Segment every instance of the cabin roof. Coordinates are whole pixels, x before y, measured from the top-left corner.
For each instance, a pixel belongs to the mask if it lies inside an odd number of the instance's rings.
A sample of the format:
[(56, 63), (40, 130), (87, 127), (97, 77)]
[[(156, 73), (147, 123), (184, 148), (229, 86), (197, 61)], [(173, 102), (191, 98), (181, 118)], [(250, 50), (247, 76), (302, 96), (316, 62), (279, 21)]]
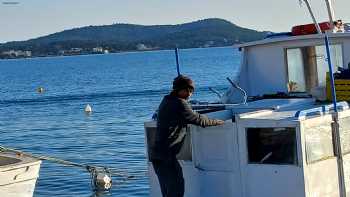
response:
[(291, 119), (295, 119), (295, 115), (297, 111), (306, 109), (311, 108), (315, 106), (315, 100), (312, 98), (293, 98), (289, 99), (266, 99), (250, 102), (244, 105), (236, 106), (231, 109), (234, 114), (239, 114), (241, 119), (259, 119), (274, 120)]
[[(311, 35), (294, 36), (290, 36), (271, 38), (264, 38), (266, 39), (250, 42), (244, 43), (242, 44), (234, 45), (234, 47), (241, 48), (248, 47), (252, 47), (260, 45), (267, 45), (274, 44), (282, 42), (293, 41), (299, 41), (313, 39), (320, 39), (324, 38), (324, 35), (322, 34), (309, 34)], [(345, 37), (350, 38), (350, 32), (345, 32), (347, 33), (330, 33), (328, 34), (330, 38), (340, 38)]]

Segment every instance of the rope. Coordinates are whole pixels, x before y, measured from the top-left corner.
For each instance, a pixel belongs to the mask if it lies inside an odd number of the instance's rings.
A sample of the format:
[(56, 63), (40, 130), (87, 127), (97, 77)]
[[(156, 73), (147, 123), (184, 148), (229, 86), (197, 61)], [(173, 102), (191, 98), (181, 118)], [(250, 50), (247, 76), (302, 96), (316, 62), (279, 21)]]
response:
[[(106, 175), (111, 179), (112, 175), (121, 178), (119, 179), (122, 179), (117, 182), (119, 185), (125, 183), (129, 180), (137, 178), (137, 176), (135, 175), (129, 175), (128, 172), (124, 172), (119, 170), (120, 169), (106, 167), (104, 166), (98, 166), (85, 164), (77, 163), (57, 158), (46, 156), (30, 154), (25, 152), (14, 149), (1, 146), (0, 147), (0, 152), (11, 152), (15, 153), (19, 155), (24, 155), (32, 157), (37, 159), (42, 160), (48, 161), (67, 166), (77, 167), (82, 168), (86, 170), (90, 173), (92, 190), (93, 189), (95, 191), (100, 189), (98, 183), (100, 177), (98, 177), (99, 174)], [(110, 185), (105, 185), (105, 189), (103, 190), (110, 190), (111, 186), (111, 182)]]

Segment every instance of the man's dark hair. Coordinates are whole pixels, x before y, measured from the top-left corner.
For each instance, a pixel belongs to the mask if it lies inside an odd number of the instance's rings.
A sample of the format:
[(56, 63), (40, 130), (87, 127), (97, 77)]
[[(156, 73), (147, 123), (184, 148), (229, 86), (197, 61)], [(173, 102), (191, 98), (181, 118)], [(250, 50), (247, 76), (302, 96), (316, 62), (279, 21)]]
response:
[(182, 75), (180, 75), (176, 77), (173, 82), (173, 90), (178, 91), (184, 89), (189, 89), (194, 90), (195, 87), (193, 82), (189, 77)]

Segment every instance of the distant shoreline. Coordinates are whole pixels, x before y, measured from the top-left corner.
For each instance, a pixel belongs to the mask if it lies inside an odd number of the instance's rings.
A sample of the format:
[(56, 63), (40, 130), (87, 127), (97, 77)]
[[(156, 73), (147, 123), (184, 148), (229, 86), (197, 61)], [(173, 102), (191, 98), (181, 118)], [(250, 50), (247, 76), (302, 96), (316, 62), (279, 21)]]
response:
[(89, 26), (62, 31), (45, 36), (25, 41), (17, 41), (5, 43), (0, 45), (0, 59), (13, 59), (33, 57), (67, 56), (114, 53), (135, 52), (161, 50), (170, 50), (176, 48), (184, 49), (191, 48), (201, 48), (224, 47), (242, 43), (264, 39), (269, 32), (264, 31), (262, 32), (238, 26), (226, 20), (215, 18), (210, 18), (183, 24), (175, 25), (149, 25), (149, 26), (130, 24), (119, 24), (96, 26)]
[[(56, 55), (38, 56), (27, 57), (9, 58), (0, 58), (0, 61), (17, 60), (35, 59), (44, 58), (53, 58), (66, 57), (85, 56), (93, 56), (106, 55), (119, 54), (138, 53), (152, 52), (163, 51), (172, 51), (175, 49), (155, 49), (153, 50), (145, 50), (141, 51), (135, 50), (131, 51), (127, 51), (113, 52), (105, 54), (93, 54), (95, 53), (87, 54), (83, 54), (65, 55)], [(188, 48), (180, 49), (181, 50), (205, 49), (218, 48), (227, 48), (232, 47), (232, 49), (235, 49), (234, 45), (229, 45), (227, 46), (222, 46), (204, 47), (199, 47), (201, 48), (196, 47), (192, 48)]]

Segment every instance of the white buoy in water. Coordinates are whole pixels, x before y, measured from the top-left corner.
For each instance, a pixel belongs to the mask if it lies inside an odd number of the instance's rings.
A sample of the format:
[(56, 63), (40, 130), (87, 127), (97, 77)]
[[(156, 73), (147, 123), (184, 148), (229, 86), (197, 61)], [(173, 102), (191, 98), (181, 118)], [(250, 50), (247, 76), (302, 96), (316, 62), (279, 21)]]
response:
[(88, 104), (87, 104), (84, 110), (86, 113), (91, 113), (92, 111), (92, 109), (90, 105)]

